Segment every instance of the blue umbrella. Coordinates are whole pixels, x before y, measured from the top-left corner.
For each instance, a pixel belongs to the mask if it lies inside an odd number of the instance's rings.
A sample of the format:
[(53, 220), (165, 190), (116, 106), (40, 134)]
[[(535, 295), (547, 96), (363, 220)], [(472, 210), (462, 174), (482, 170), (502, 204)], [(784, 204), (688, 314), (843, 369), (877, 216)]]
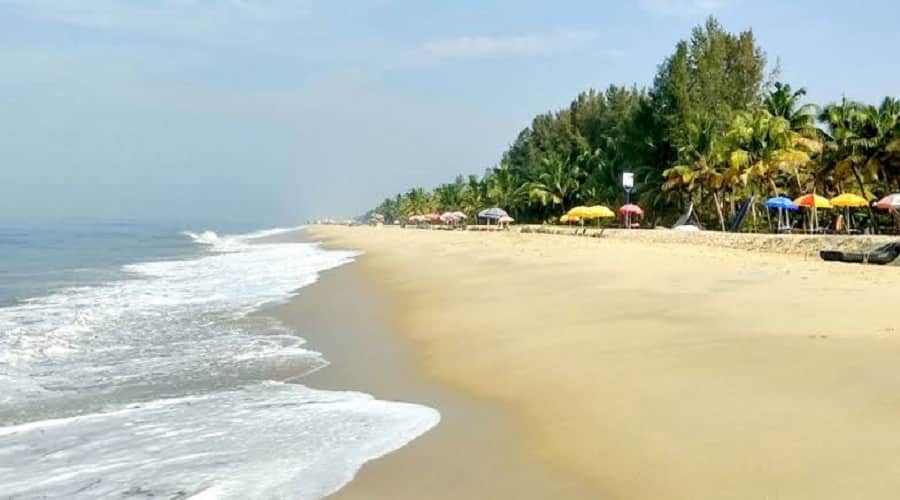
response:
[(778, 219), (779, 231), (790, 228), (790, 222), (788, 214), (782, 214), (786, 211), (790, 212), (799, 210), (799, 206), (794, 203), (791, 199), (784, 196), (776, 196), (765, 201), (765, 206), (770, 209), (778, 209)]
[(478, 217), (484, 219), (492, 219), (496, 220), (504, 217), (508, 217), (507, 212), (499, 208), (496, 207), (483, 210), (478, 213)]
[(776, 197), (770, 198), (765, 201), (765, 206), (770, 209), (776, 209), (792, 211), (798, 211), (799, 207), (789, 198), (782, 196), (778, 196)]

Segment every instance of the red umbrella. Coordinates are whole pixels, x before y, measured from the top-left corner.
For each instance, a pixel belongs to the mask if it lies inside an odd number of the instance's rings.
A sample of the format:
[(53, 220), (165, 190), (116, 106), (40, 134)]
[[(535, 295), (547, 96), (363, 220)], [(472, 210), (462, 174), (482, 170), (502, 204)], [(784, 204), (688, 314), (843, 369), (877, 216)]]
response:
[(436, 222), (440, 222), (441, 218), (441, 214), (437, 213), (433, 213), (426, 216), (426, 217), (428, 221), (433, 223)]
[(634, 204), (626, 204), (619, 208), (618, 213), (623, 216), (627, 214), (642, 216), (644, 215), (644, 211), (638, 206)]

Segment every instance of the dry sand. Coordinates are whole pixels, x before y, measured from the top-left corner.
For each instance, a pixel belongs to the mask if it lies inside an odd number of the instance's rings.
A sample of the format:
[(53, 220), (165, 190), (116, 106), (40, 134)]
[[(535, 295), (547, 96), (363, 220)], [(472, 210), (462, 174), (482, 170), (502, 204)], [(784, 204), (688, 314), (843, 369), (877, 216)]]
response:
[[(311, 233), (335, 246), (366, 251), (356, 266), (384, 295), (396, 328), (415, 343), (417, 365), (422, 374), (472, 396), (498, 402), (509, 412), (509, 428), (521, 440), (522, 453), (592, 485), (597, 499), (699, 498), (794, 499), (898, 498), (900, 489), (900, 322), (894, 293), (900, 268), (830, 264), (795, 256), (763, 254), (705, 246), (509, 233), (483, 233), (364, 228), (314, 227)], [(387, 467), (403, 450), (365, 469), (354, 487), (395, 481), (398, 494), (371, 498), (416, 498), (402, 495), (403, 472)], [(481, 458), (463, 444), (430, 451), (434, 461), (418, 466), (438, 469), (446, 456), (463, 454), (476, 464)], [(380, 480), (369, 473), (382, 465)]]

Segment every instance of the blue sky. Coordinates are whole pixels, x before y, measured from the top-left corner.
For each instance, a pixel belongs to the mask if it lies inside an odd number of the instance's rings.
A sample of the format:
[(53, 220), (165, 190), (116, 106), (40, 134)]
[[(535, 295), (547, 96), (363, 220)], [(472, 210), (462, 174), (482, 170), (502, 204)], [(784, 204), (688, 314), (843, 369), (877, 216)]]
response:
[(886, 95), (900, 95), (900, 69), (895, 56), (900, 40), (900, 8), (891, 2), (700, 0), (640, 0), (632, 2), (506, 0), (438, 2), (407, 0), (0, 0), (0, 215), (60, 215), (288, 223), (322, 214), (354, 214), (411, 185), (428, 185), (489, 167), (535, 114), (563, 106), (580, 91), (613, 83), (650, 85), (656, 66), (695, 25), (712, 13), (731, 31), (752, 27), (772, 62), (780, 58), (783, 80), (806, 88), (817, 103), (848, 97), (874, 102)]

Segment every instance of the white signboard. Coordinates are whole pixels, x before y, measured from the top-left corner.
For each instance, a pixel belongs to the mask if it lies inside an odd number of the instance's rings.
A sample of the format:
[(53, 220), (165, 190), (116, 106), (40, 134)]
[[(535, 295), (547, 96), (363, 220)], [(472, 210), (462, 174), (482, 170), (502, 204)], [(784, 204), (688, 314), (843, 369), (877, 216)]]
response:
[(622, 182), (623, 187), (627, 190), (631, 190), (634, 186), (634, 174), (630, 172), (623, 173)]

